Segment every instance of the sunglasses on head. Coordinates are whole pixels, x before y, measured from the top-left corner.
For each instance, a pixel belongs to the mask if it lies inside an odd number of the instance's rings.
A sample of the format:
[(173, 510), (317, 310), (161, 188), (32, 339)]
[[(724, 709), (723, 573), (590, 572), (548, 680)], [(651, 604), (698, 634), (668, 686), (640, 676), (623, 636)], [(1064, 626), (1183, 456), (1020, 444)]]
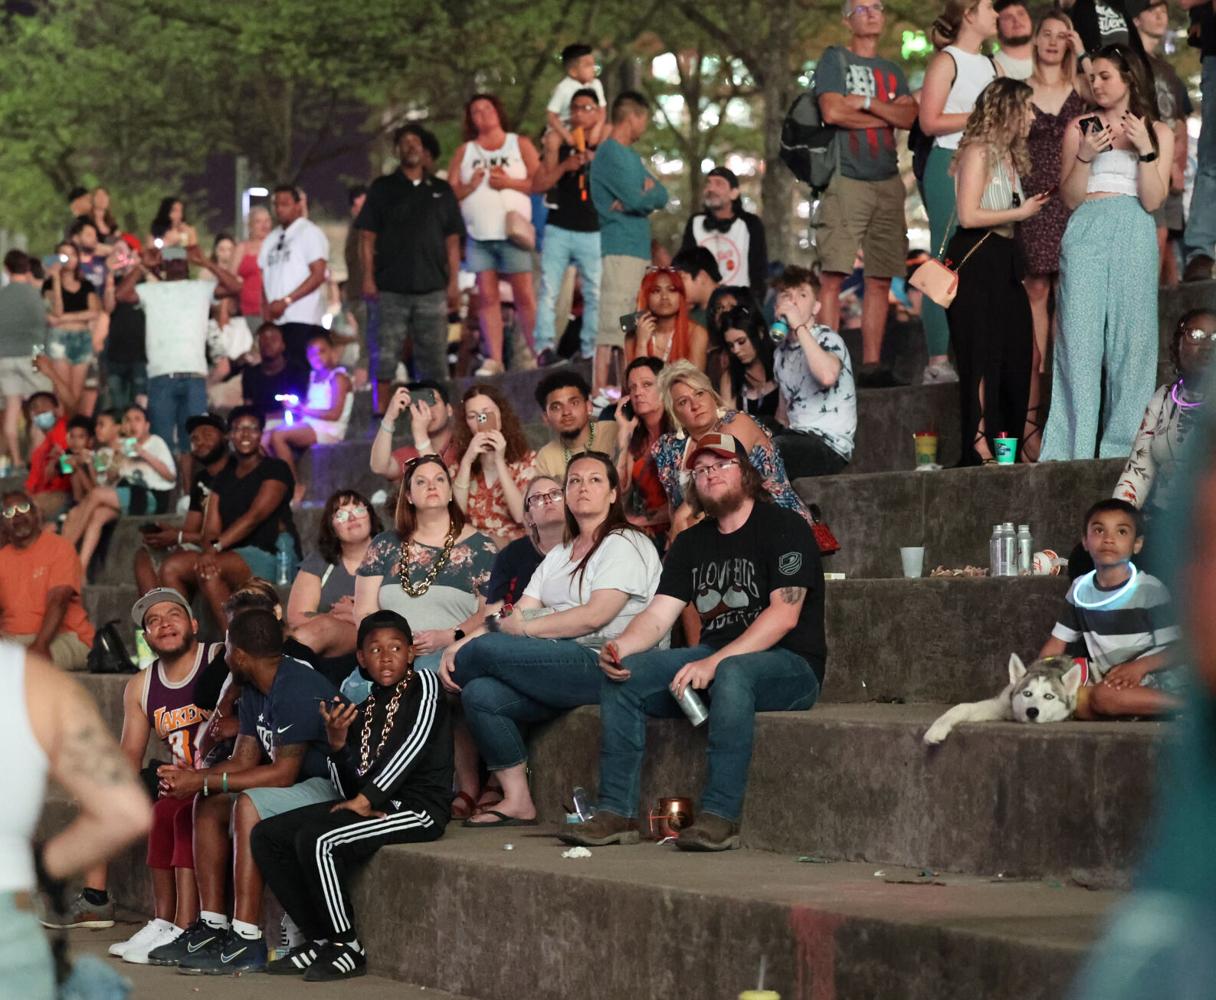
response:
[(10, 506), (4, 507), (2, 512), (5, 519), (11, 519), (20, 514), (24, 515), (30, 512), (33, 506), (28, 502), (23, 502)]

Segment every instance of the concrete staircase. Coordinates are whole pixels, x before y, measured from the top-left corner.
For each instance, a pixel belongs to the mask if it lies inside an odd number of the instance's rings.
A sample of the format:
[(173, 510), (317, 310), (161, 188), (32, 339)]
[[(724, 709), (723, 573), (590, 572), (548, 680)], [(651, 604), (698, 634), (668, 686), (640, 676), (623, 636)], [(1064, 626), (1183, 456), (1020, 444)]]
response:
[[(828, 670), (821, 703), (809, 712), (759, 715), (740, 851), (721, 856), (685, 855), (657, 844), (595, 850), (589, 860), (564, 860), (553, 836), (575, 784), (595, 790), (599, 734), (598, 709), (582, 708), (532, 733), (530, 755), (533, 791), (545, 825), (533, 830), (473, 831), (454, 826), (436, 844), (384, 849), (358, 879), (356, 902), (374, 970), (427, 987), (494, 1000), (522, 997), (730, 997), (754, 985), (763, 958), (767, 985), (787, 1000), (893, 997), (929, 1000), (1060, 997), (1134, 867), (1152, 804), (1152, 780), (1168, 725), (1153, 723), (961, 726), (939, 749), (926, 749), (919, 737), (947, 704), (990, 696), (1004, 685), (1011, 651), (1030, 659), (1045, 638), (1067, 585), (1065, 579), (899, 579), (899, 545), (925, 544), (927, 565), (986, 564), (990, 525), (1005, 520), (1031, 524), (1038, 548), (1071, 549), (1085, 505), (1113, 490), (1120, 462), (1079, 462), (1027, 467), (913, 473), (912, 431), (936, 428), (946, 460), (958, 451), (956, 389), (946, 385), (861, 393), (857, 460), (845, 475), (798, 482), (799, 493), (819, 504), (844, 547), (826, 566), (849, 577), (827, 584)], [(697, 795), (705, 773), (705, 735), (680, 720), (651, 721), (640, 806), (647, 811), (660, 795)], [(374, 423), (361, 396), (347, 443), (311, 449), (301, 466), (319, 503), (337, 485), (381, 486), (365, 469)], [(116, 528), (110, 558), (84, 596), (95, 621), (126, 617), (135, 595), (126, 563), (138, 540), (134, 519)], [(116, 865), (114, 888), (126, 903), (145, 900), (147, 872), (134, 850)], [(115, 732), (120, 725), (122, 677), (84, 677)], [(1163, 337), (1184, 309), (1215, 298), (1210, 284), (1162, 296)], [(521, 413), (534, 413), (534, 372), (503, 377), (501, 384)], [(319, 509), (313, 504), (297, 515), (307, 547), (315, 537)], [(62, 823), (67, 805), (54, 802), (46, 825)], [(543, 441), (543, 425), (531, 424), (528, 434)]]

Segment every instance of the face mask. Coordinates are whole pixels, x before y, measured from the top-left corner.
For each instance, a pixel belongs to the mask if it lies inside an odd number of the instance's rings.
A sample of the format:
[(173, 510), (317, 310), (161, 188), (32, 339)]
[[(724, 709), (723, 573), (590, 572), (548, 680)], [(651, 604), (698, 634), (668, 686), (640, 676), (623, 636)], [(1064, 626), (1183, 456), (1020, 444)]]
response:
[(33, 416), (33, 422), (41, 431), (48, 431), (52, 429), (55, 424), (57, 419), (56, 414), (52, 411), (44, 411)]

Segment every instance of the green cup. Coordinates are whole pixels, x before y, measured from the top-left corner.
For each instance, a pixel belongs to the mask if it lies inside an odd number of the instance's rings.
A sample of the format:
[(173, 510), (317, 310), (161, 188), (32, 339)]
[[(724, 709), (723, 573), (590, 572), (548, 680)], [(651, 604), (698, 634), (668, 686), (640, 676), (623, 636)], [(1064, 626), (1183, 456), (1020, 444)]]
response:
[(999, 465), (1010, 465), (1014, 464), (1016, 455), (1018, 439), (1014, 437), (996, 437), (995, 442), (996, 460)]
[(915, 452), (916, 466), (934, 465), (937, 461), (938, 437), (936, 433), (931, 431), (922, 431), (913, 433)]

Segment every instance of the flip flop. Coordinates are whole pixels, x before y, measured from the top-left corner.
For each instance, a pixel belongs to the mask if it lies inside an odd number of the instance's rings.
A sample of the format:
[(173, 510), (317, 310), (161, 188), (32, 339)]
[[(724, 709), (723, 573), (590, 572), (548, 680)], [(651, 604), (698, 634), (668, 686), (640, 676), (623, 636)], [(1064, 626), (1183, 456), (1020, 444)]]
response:
[(487, 809), (482, 811), (479, 815), (491, 815), (497, 817), (497, 821), (491, 822), (474, 822), (471, 818), (463, 821), (462, 826), (472, 828), (528, 827), (538, 825), (538, 820), (534, 819), (527, 820), (510, 816), (497, 810)]

